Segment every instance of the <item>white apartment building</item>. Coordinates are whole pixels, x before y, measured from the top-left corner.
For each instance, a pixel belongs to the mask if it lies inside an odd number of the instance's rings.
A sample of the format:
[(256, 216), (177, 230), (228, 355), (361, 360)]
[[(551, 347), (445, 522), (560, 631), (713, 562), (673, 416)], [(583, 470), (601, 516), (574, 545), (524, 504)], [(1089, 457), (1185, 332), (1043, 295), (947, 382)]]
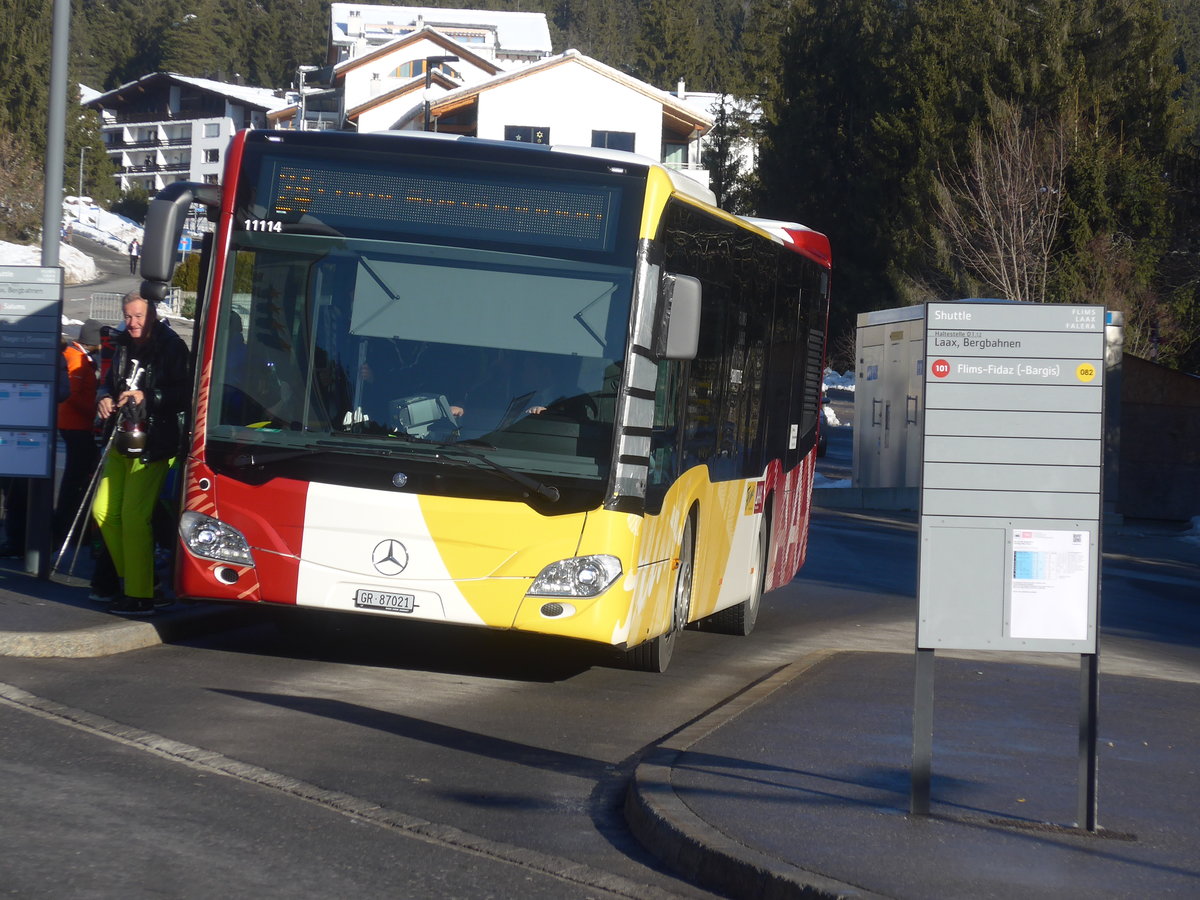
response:
[(116, 168), (119, 189), (143, 188), (152, 194), (173, 181), (218, 182), (227, 145), (237, 129), (268, 127), (267, 112), (283, 102), (279, 92), (166, 73), (153, 73), (82, 102), (85, 107), (99, 112), (104, 145)]

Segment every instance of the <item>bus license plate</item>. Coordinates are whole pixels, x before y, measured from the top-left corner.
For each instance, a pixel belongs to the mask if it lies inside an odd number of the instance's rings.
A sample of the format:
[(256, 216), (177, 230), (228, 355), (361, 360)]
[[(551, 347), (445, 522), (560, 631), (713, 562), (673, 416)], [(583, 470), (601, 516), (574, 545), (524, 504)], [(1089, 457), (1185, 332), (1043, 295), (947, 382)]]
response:
[(391, 593), (360, 589), (356, 591), (354, 598), (354, 604), (356, 608), (383, 610), (394, 612), (407, 613), (413, 612), (415, 607), (415, 596), (410, 594)]

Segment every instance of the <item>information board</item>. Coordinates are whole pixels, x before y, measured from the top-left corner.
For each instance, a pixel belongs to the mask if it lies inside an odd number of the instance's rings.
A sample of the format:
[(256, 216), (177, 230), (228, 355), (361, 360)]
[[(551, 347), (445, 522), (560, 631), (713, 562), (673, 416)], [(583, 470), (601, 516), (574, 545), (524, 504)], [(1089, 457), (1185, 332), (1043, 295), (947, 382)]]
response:
[(1010, 649), (1092, 653), (1096, 644), (1104, 426), (1104, 362), (1105, 316), (1104, 307), (986, 301), (926, 304), (925, 411), (921, 494), (918, 649)]
[(62, 269), (57, 267), (0, 266), (0, 475), (48, 478), (52, 476), (57, 402), (58, 375), (62, 364), (60, 347), (63, 294)]

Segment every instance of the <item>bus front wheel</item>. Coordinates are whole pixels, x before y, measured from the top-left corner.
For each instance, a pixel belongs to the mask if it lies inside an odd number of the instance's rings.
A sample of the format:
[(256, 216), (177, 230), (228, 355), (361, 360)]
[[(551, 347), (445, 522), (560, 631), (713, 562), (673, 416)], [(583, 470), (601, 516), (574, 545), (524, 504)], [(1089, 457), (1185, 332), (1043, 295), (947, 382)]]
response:
[(667, 632), (630, 649), (627, 656), (630, 667), (642, 671), (665, 672), (669, 665), (680, 633), (687, 623), (690, 610), (695, 549), (695, 534), (694, 517), (690, 514), (686, 521), (681, 539), (675, 575), (671, 623)]

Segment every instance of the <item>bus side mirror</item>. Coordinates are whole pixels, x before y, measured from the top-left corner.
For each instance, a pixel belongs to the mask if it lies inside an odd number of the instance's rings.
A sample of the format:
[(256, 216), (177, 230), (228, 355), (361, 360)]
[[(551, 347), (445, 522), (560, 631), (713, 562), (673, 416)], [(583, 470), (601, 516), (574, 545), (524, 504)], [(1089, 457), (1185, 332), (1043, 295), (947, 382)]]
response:
[(178, 249), (184, 222), (192, 204), (196, 202), (211, 206), (220, 205), (220, 188), (212, 185), (187, 182), (175, 182), (164, 187), (149, 203), (141, 251), (141, 272), (143, 279), (140, 292), (147, 301), (160, 302), (166, 298), (174, 273)]
[(702, 287), (700, 281), (692, 276), (667, 274), (664, 279), (664, 288), (666, 312), (660, 358), (671, 360), (690, 360), (695, 358), (698, 348), (700, 326)]

